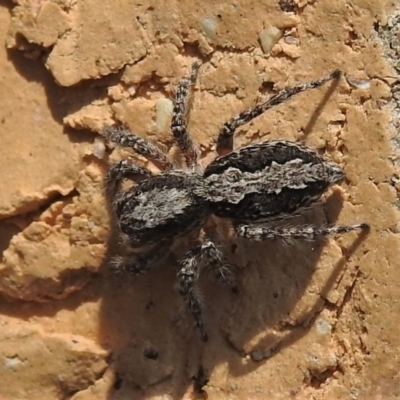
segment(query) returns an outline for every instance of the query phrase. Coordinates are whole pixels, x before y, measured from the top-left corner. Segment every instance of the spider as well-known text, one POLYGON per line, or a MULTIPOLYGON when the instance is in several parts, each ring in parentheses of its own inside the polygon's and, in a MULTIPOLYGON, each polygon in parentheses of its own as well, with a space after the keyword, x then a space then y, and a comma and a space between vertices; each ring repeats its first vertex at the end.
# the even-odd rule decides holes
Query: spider
MULTIPOLYGON (((249 145, 216 158, 203 171, 198 165, 198 152, 187 129, 186 116, 188 112, 190 88, 195 84, 200 64, 194 62, 190 75, 179 82, 175 95, 172 116, 171 131, 186 162, 176 166, 159 147, 122 127, 112 126, 104 128, 103 133, 107 140, 121 147, 128 147, 160 166, 160 173, 154 174, 148 169, 134 162, 131 158, 123 159, 110 167, 105 179, 106 193, 127 250, 125 256, 117 256, 114 260, 115 267, 132 275, 144 274, 168 254, 169 249, 174 240, 192 232, 196 234, 196 241, 191 249, 178 264, 177 285, 180 294, 184 297, 196 323, 203 341, 208 339, 202 316, 202 307, 196 289, 196 283, 204 265, 211 267, 217 279, 236 290, 235 278, 225 257, 207 234, 199 235, 202 228, 211 215, 230 220, 236 234, 249 240, 280 239, 286 240, 299 239, 313 240, 318 237, 367 229, 368 225, 364 223, 346 226, 279 226, 279 221, 286 220, 313 205, 330 185, 344 179, 344 173, 340 166, 325 159, 314 150, 296 142, 279 140, 249 145), (125 180, 135 182, 127 190, 121 185, 125 180), (141 254, 137 255, 137 248, 145 249, 141 254)), ((298 93, 315 88, 340 77, 341 72, 337 70, 323 78, 283 89, 266 100, 236 115, 224 124, 219 134, 217 147, 220 151, 230 143, 237 128, 298 93)))

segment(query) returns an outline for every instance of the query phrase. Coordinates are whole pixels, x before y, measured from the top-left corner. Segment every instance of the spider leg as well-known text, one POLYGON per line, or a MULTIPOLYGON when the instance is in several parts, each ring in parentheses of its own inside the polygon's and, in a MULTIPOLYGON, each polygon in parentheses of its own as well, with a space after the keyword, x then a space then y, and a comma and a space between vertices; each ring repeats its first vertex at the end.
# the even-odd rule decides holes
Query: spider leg
POLYGON ((341 70, 337 70, 324 77, 319 79, 283 89, 266 100, 238 114, 226 122, 220 131, 217 143, 218 149, 222 149, 231 148, 231 141, 236 129, 241 126, 249 122, 274 106, 279 104, 287 100, 296 94, 311 89, 316 88, 331 80, 339 78, 341 74, 341 70))
POLYGON ((146 168, 135 164, 132 160, 128 158, 120 161, 111 166, 108 172, 105 177, 106 192, 108 199, 112 202, 115 198, 115 196, 120 189, 122 181, 126 179, 134 180, 137 176, 142 176, 146 178, 152 175, 150 171, 146 168))
POLYGON ((281 227, 259 226, 241 224, 236 227, 236 232, 241 236, 250 240, 261 241, 267 239, 273 239, 280 238, 284 240, 298 239, 313 240, 319 237, 346 233, 355 230, 365 230, 369 229, 369 225, 365 223, 350 225, 338 225, 318 227, 310 225, 299 226, 281 227))
POLYGON ((200 64, 198 63, 193 63, 190 75, 180 81, 175 94, 171 125, 171 130, 186 160, 188 167, 196 164, 198 156, 195 146, 187 130, 186 123, 187 116, 189 109, 189 100, 190 88, 195 84, 200 64))
POLYGON ((200 275, 200 262, 205 256, 212 266, 215 274, 218 280, 229 285, 235 291, 236 285, 232 272, 227 267, 227 263, 223 262, 223 257, 221 253, 216 247, 214 243, 208 240, 200 245, 195 247, 187 253, 185 257, 180 263, 180 268, 177 274, 178 280, 178 289, 180 294, 184 297, 193 316, 203 341, 207 341, 208 337, 205 328, 201 310, 201 304, 196 289, 196 284, 200 275))
POLYGON ((129 130, 123 127, 117 126, 110 126, 103 129, 102 133, 105 138, 121 147, 126 147, 130 148, 139 154, 145 157, 150 160, 155 161, 159 163, 166 169, 172 169, 173 167, 169 160, 167 158, 165 154, 154 144, 129 131, 129 130))
POLYGON ((150 269, 168 256, 169 250, 170 242, 166 242, 162 244, 158 244, 156 249, 152 249, 143 254, 139 255, 135 253, 131 252, 124 256, 117 256, 112 258, 111 262, 111 266, 114 271, 118 273, 127 273, 131 275, 139 275, 147 273, 150 269))
POLYGON ((211 266, 215 275, 216 279, 220 282, 228 286, 235 292, 237 291, 237 287, 236 282, 234 275, 230 269, 229 266, 233 267, 224 259, 223 255, 219 249, 215 245, 212 241, 208 240, 202 244, 201 249, 202 255, 207 258, 208 262, 211 266))
POLYGON ((200 275, 199 266, 199 256, 195 251, 190 251, 180 263, 180 268, 177 275, 178 281, 178 288, 179 292, 184 298, 195 320, 195 322, 200 332, 202 340, 206 342, 208 340, 208 336, 205 330, 201 309, 201 303, 196 292, 196 283, 200 275))

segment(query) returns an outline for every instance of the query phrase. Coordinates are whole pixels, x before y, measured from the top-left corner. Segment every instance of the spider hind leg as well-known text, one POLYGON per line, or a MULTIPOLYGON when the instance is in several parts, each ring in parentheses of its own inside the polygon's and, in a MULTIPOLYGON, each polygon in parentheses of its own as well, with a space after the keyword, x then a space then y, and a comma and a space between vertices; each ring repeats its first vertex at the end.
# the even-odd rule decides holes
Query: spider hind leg
POLYGON ((369 229, 369 225, 365 223, 350 225, 337 225, 318 227, 311 225, 280 227, 249 225, 238 225, 236 228, 238 235, 251 240, 260 241, 267 239, 273 239, 280 238, 284 240, 299 239, 311 240, 330 235, 341 234, 353 231, 354 230, 360 230, 365 231, 369 229))

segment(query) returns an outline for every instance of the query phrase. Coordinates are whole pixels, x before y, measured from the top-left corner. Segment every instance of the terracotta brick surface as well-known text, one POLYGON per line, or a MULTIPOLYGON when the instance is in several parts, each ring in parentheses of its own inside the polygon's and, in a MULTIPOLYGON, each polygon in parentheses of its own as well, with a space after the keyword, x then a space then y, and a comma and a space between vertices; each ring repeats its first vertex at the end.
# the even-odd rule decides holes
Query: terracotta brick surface
POLYGON ((200 399, 394 399, 400 397, 400 338, 397 319, 400 314, 400 250, 398 197, 400 189, 398 177, 400 102, 397 74, 400 69, 400 11, 395 0, 293 0, 239 0, 235 2, 128 0, 124 1, 5 0, 0 3, 0 207, 0 400, 200 399), (189 128, 201 150, 203 166, 215 157, 214 141, 224 120, 283 87, 322 76, 339 67, 345 74, 338 83, 303 93, 239 129, 234 147, 271 139, 299 140, 318 150, 345 168, 347 179, 326 193, 325 202, 297 220, 301 223, 370 223, 371 230, 367 236, 354 233, 318 242, 294 242, 290 247, 278 242, 253 243, 232 238, 221 221, 214 221, 216 230, 223 232, 221 244, 230 260, 238 265, 239 294, 232 294, 205 275, 200 284, 210 342, 202 344, 190 316, 174 289, 176 259, 189 248, 187 239, 175 244, 167 261, 143 277, 113 276, 107 263, 118 248, 103 193, 103 179, 108 163, 127 153, 107 150, 98 133, 103 125, 121 122, 137 133, 157 142, 172 154, 176 151, 168 125, 174 87, 196 59, 203 63, 194 94, 189 128))

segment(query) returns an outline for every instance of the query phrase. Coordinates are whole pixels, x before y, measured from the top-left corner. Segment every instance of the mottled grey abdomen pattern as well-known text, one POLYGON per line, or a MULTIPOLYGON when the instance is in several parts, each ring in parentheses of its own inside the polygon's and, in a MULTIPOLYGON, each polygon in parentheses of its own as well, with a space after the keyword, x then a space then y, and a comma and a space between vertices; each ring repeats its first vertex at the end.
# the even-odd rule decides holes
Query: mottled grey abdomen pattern
POLYGON ((317 200, 328 186, 326 183, 318 182, 309 185, 307 188, 294 190, 284 189, 279 194, 262 192, 247 194, 243 200, 236 204, 225 201, 211 203, 212 213, 221 218, 230 218, 239 222, 250 221, 255 221, 292 214, 297 211, 308 207, 317 200))
POLYGON ((270 141, 262 143, 247 146, 232 152, 224 156, 216 158, 212 163, 208 165, 204 172, 204 177, 208 177, 212 174, 219 174, 226 169, 230 167, 236 168, 244 172, 256 172, 274 162, 282 164, 295 159, 300 159, 306 163, 312 163, 323 162, 324 160, 320 155, 313 150, 305 146, 298 143, 285 141, 270 141))
POLYGON ((271 141, 259 144, 251 145, 214 160, 206 169, 204 173, 207 196, 212 212, 216 215, 223 218, 231 218, 237 221, 254 221, 292 214, 297 211, 310 206, 313 202, 317 201, 330 184, 339 180, 344 176, 340 167, 323 159, 316 151, 295 142, 271 141))

